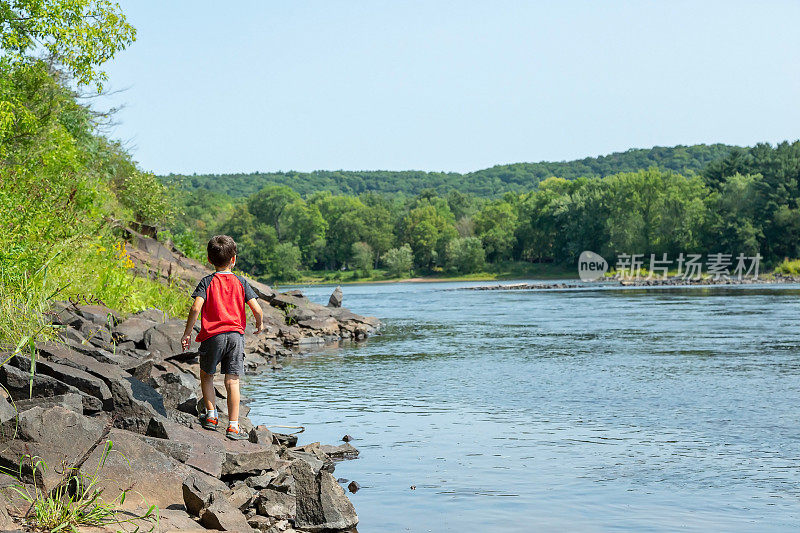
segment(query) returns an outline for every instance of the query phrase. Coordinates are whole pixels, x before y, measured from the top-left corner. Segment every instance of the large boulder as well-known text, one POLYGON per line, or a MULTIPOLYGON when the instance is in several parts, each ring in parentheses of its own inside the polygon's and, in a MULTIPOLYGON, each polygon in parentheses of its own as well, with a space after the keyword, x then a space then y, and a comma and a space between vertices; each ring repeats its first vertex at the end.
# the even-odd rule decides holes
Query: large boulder
POLYGON ((166 417, 167 415, 162 396, 151 387, 133 377, 129 376, 112 382, 110 387, 113 398, 115 426, 145 435, 150 420, 156 416, 166 417))
POLYGON ((0 424, 4 423, 11 420, 17 416, 17 410, 16 406, 11 404, 7 399, 0 397, 0 424))
POLYGON ((359 454, 359 450, 350 444, 349 443, 345 443, 337 446, 331 445, 320 445, 321 451, 333 459, 351 459, 356 458, 359 454))
POLYGON ((252 530, 240 509, 233 501, 231 491, 219 487, 196 475, 189 475, 182 484, 182 494, 184 503, 189 513, 200 518, 200 522, 207 528, 225 531, 247 532, 252 530))
MULTIPOLYGON (((99 487, 107 498, 112 498, 118 495, 121 490, 131 489, 124 502, 123 509, 133 509, 155 505, 164 508, 181 502, 183 498, 182 489, 182 480, 189 475, 203 478, 206 483, 218 490, 226 488, 223 482, 190 470, 171 457, 157 450, 138 435, 124 430, 112 429, 108 437, 113 445, 100 471, 100 483, 99 487)), ((99 446, 86 462, 86 468, 95 469, 100 462, 103 451, 99 446)))
POLYGON ((224 476, 229 477, 244 476, 275 468, 278 462, 277 447, 260 445, 244 441, 233 441, 226 439, 223 432, 212 432, 203 430, 198 427, 190 428, 162 417, 156 417, 151 420, 147 430, 147 436, 163 439, 178 443, 185 443, 191 448, 185 461, 186 464, 200 471, 217 478, 224 476))
MULTIPOLYGON (((23 481, 30 482, 35 480, 43 484, 48 490, 54 487, 63 477, 64 467, 73 465, 103 436, 108 420, 102 417, 87 417, 60 406, 47 408, 35 407, 20 413, 18 419, 6 422, 3 426, 4 438, 14 437, 0 445, 0 466, 11 471, 19 471, 20 461, 25 456, 39 457, 47 467, 38 466, 35 470, 29 467, 23 468, 23 481)), ((30 459, 26 462, 30 467, 30 459)))
POLYGON ((259 492, 256 507, 258 514, 282 520, 293 519, 296 513, 296 500, 295 496, 291 495, 271 489, 264 489, 259 492))
POLYGON ((82 393, 74 387, 48 376, 37 373, 33 377, 32 388, 30 373, 6 363, 0 367, 0 384, 5 388, 12 399, 17 400, 23 400, 31 398, 46 398, 71 393, 75 393, 81 396, 84 410, 91 412, 97 412, 102 410, 102 405, 99 399, 82 393))
POLYGON ((102 305, 80 305, 75 307, 75 313, 81 317, 96 324, 107 328, 116 325, 119 321, 119 315, 111 309, 102 305))
POLYGON ((185 326, 182 321, 175 320, 171 320, 163 324, 158 324, 145 331, 143 335, 143 341, 144 347, 152 353, 159 352, 163 358, 165 358, 183 352, 180 342, 185 326))
POLYGON ((158 322, 138 317, 132 317, 123 321, 115 327, 115 332, 119 337, 119 341, 132 341, 135 343, 139 344, 143 342, 145 332, 154 326, 158 324, 158 322))
POLYGON ((199 381, 192 375, 186 372, 179 371, 175 372, 159 371, 153 371, 147 383, 160 393, 163 397, 165 406, 169 409, 178 409, 192 414, 196 414, 196 404, 198 399, 199 381))
POLYGON ((14 406, 19 413, 36 407, 40 407, 46 409, 57 406, 60 406, 73 411, 79 414, 83 414, 83 407, 80 393, 69 393, 43 398, 34 398, 25 400, 21 400, 14 402, 14 406))
POLYGON ((342 308, 343 298, 343 293, 341 287, 337 286, 334 290, 329 299, 328 307, 338 308, 342 308))
POLYGON ((342 530, 355 527, 359 522, 354 508, 342 488, 331 474, 323 470, 315 473, 312 467, 304 461, 297 460, 292 463, 291 470, 295 482, 296 502, 296 515, 295 524, 298 528, 309 531, 342 530))
MULTIPOLYGON (((85 394, 92 396, 100 400, 103 410, 111 410, 113 404, 110 390, 103 380, 89 373, 79 369, 46 360, 41 359, 36 362, 36 370, 37 374, 49 376, 59 381, 74 387, 85 394)), ((25 372, 30 373, 30 359, 18 356, 11 359, 12 364, 25 372)))

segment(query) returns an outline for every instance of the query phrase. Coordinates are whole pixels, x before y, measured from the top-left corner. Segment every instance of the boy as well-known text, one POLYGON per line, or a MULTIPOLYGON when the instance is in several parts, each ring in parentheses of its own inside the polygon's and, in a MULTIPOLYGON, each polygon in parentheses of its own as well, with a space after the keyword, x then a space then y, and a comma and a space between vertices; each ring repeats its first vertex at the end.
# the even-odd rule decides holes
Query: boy
POLYGON ((216 272, 203 278, 192 295, 194 302, 190 310, 181 343, 184 350, 189 348, 194 324, 202 310, 201 329, 195 340, 199 343, 201 385, 206 414, 202 421, 202 428, 216 430, 218 423, 213 379, 218 365, 225 374, 225 382, 229 420, 226 436, 233 440, 246 440, 249 435, 239 427, 238 421, 240 394, 238 377, 244 373, 244 333, 246 325, 245 303, 252 310, 256 323, 256 334, 261 333, 263 313, 256 300, 257 296, 246 280, 230 271, 236 263, 237 246, 233 239, 226 235, 217 235, 210 240, 207 247, 208 260, 215 268, 216 272))

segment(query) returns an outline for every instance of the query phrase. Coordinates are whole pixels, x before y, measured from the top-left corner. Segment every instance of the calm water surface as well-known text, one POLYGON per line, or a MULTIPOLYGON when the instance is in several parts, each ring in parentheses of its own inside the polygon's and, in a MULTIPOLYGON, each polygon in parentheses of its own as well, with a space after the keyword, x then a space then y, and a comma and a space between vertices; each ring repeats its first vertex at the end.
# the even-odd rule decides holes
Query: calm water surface
MULTIPOLYGON (((358 345, 296 357, 281 371, 248 378, 253 422, 307 426, 300 442, 336 442, 349 433, 362 453, 358 460, 338 463, 335 476, 359 481, 363 489, 350 496, 360 516, 360 532, 480 531, 521 532, 540 530, 601 531, 786 531, 800 527, 800 286, 673 289, 604 289, 553 291, 453 291, 465 282, 344 286, 345 305, 358 313, 377 316, 385 322, 383 334, 358 345)), ((311 299, 325 304, 332 287, 305 288, 311 299)))

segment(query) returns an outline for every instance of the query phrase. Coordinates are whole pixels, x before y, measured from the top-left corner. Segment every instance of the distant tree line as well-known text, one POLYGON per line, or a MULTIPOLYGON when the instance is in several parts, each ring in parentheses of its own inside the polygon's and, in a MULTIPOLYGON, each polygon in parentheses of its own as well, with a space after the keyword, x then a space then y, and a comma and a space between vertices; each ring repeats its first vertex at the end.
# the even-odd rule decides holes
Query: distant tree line
POLYGON ((201 242, 209 235, 220 232, 232 235, 240 245, 240 268, 256 276, 274 279, 292 279, 300 268, 316 270, 348 269, 366 274, 380 266, 396 277, 414 271, 424 273, 443 271, 462 274, 479 271, 504 260, 572 264, 583 250, 593 250, 611 260, 619 253, 761 253, 767 264, 800 256, 800 142, 728 150, 725 155, 708 163, 700 172, 686 176, 671 170, 652 168, 613 174, 605 177, 547 178, 528 192, 508 192, 497 198, 487 198, 453 189, 443 194, 430 187, 413 196, 386 195, 373 192, 349 195, 320 191, 304 196, 286 185, 269 185, 243 200, 197 189, 185 195, 186 206, 174 230, 178 236, 191 234, 202 257, 201 242))
POLYGON ((188 190, 198 189, 226 194, 234 198, 247 197, 268 185, 287 185, 304 197, 324 190, 339 195, 358 195, 368 192, 397 195, 415 196, 430 188, 441 196, 454 189, 467 194, 485 197, 498 197, 507 192, 524 192, 535 188, 539 182, 553 176, 568 179, 583 177, 602 177, 621 172, 630 172, 653 167, 688 174, 700 171, 709 163, 727 155, 733 147, 721 144, 688 146, 658 147, 647 149, 632 149, 625 152, 567 162, 547 162, 501 165, 467 174, 417 171, 336 171, 251 173, 212 175, 172 175, 162 178, 169 183, 176 183, 188 190))

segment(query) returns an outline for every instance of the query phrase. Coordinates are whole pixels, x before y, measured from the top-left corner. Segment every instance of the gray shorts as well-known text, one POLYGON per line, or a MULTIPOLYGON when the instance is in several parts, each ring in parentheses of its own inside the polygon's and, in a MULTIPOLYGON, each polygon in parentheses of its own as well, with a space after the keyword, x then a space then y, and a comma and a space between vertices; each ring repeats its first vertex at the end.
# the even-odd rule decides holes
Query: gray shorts
POLYGON ((217 367, 221 362, 221 373, 240 376, 244 374, 244 335, 235 331, 219 333, 201 342, 199 350, 200 362, 200 369, 209 374, 215 374, 217 367))

